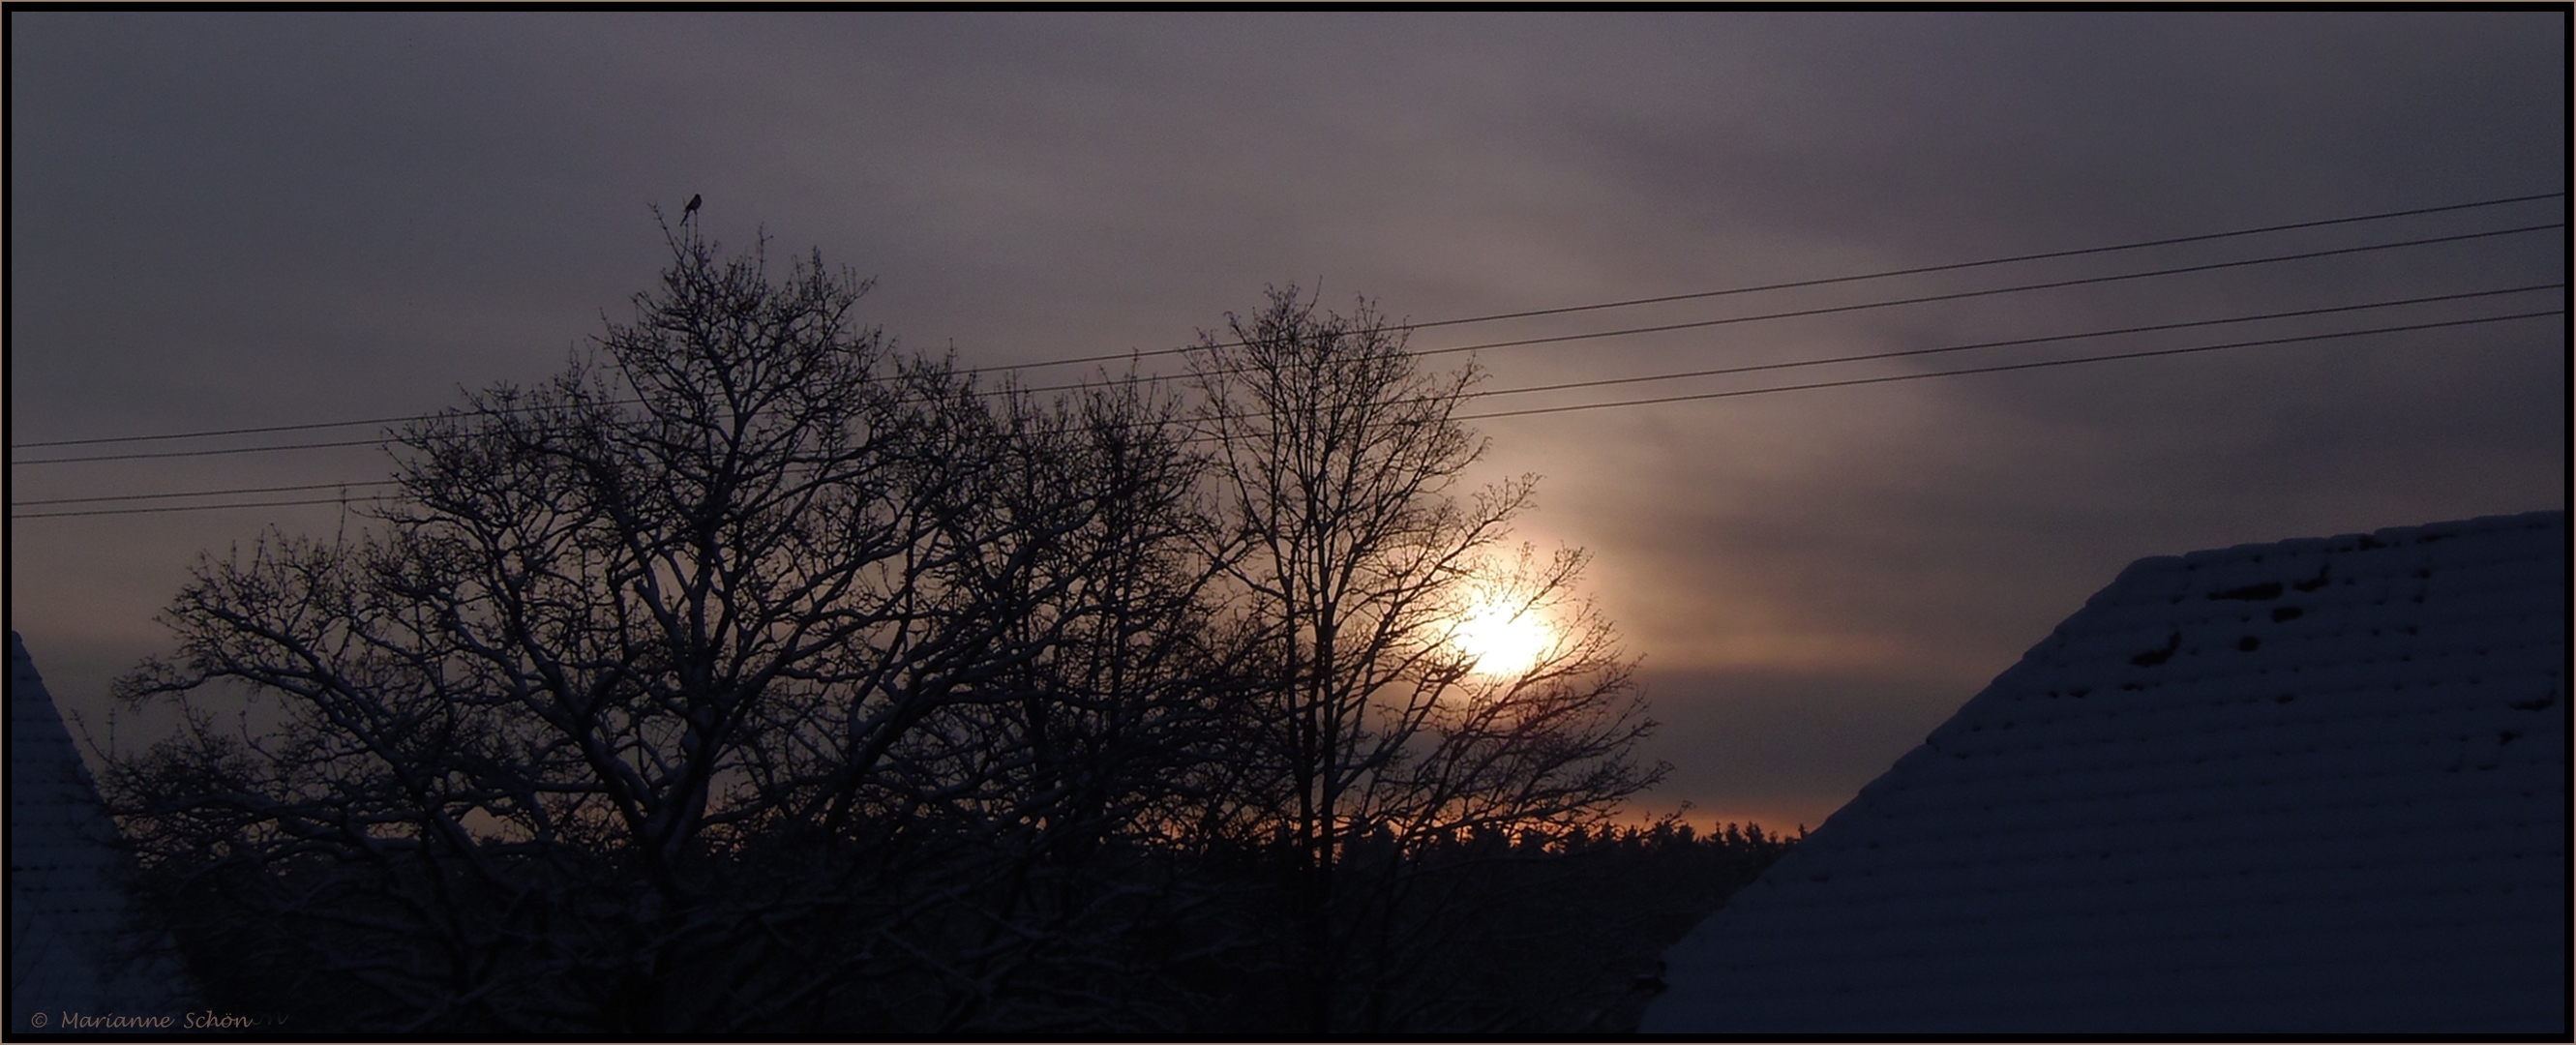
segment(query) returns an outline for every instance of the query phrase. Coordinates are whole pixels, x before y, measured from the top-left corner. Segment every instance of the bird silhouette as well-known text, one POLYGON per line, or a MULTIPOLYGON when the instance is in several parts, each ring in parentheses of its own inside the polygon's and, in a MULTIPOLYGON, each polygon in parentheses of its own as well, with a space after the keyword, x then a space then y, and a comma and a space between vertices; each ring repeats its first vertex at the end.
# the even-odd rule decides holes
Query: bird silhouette
POLYGON ((687 221, 695 212, 699 210, 702 202, 702 196, 695 193, 683 208, 683 222, 687 221))

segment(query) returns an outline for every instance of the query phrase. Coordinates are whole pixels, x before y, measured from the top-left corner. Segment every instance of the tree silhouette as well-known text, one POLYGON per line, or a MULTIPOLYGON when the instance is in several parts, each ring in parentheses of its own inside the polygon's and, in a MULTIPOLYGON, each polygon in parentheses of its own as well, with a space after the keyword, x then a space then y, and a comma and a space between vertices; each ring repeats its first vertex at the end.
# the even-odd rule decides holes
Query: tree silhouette
POLYGON ((1472 366, 1448 374, 1427 373, 1403 347, 1403 333, 1364 301, 1349 317, 1322 311, 1293 287, 1274 291, 1256 316, 1229 318, 1226 336, 1205 335, 1191 359, 1201 437, 1215 446, 1213 473, 1231 546, 1221 555, 1229 600, 1263 654, 1237 759, 1263 773, 1248 830, 1282 837, 1293 855, 1292 912, 1299 1018, 1309 1034, 1386 1028, 1397 982, 1386 967, 1398 952, 1421 952, 1395 898, 1460 851, 1451 841, 1598 825, 1664 771, 1632 762, 1631 747, 1651 729, 1608 625, 1572 592, 1584 558, 1570 550, 1544 560, 1506 546, 1510 522, 1530 505, 1536 480, 1526 476, 1459 496, 1460 477, 1485 445, 1453 418, 1479 376, 1472 366), (1556 637, 1523 671, 1483 676, 1455 639, 1480 608, 1554 617, 1556 637))
POLYGON ((854 316, 868 284, 812 255, 774 272, 763 245, 728 256, 682 212, 659 285, 542 386, 497 386, 393 436, 400 495, 327 539, 271 534, 243 554, 202 559, 165 614, 178 650, 119 681, 125 700, 176 705, 184 724, 164 741, 110 757, 103 788, 144 859, 152 895, 218 1000, 324 1032, 1001 1034, 1386 1029, 1609 1028, 1628 986, 1523 951, 1628 967, 1654 934, 1623 931, 1581 945, 1592 906, 1532 901, 1654 863, 1591 857, 1622 800, 1661 774, 1630 756, 1649 724, 1609 628, 1574 591, 1584 558, 1509 544, 1533 480, 1459 490, 1483 444, 1453 418, 1476 373, 1426 373, 1372 307, 1337 317, 1288 290, 1195 351, 1187 385, 1108 379, 1047 399, 902 352, 854 316), (1493 616, 1549 621, 1552 638, 1527 665, 1481 672, 1460 631, 1493 616))
POLYGON ((120 685, 128 700, 179 699, 218 681, 242 682, 275 701, 281 725, 263 736, 227 734, 200 711, 184 735, 120 766, 117 790, 148 851, 221 884, 265 917, 312 923, 307 956, 348 988, 339 1000, 355 1026, 638 1032, 768 1026, 873 988, 890 1020, 934 1028, 977 1003, 958 999, 1030 951, 1060 914, 1024 904, 982 917, 987 946, 930 979, 888 969, 925 933, 951 946, 984 892, 1006 892, 1056 846, 1100 836, 1150 782, 1109 775, 1125 765, 1150 772, 1157 731, 1189 710, 1171 677, 1188 584, 1142 570, 1185 522, 1176 433, 1135 390, 1103 389, 1060 409, 979 393, 942 361, 903 358, 850 314, 867 285, 812 258, 774 282, 760 253, 726 259, 694 231, 665 229, 674 259, 660 286, 558 377, 535 391, 503 387, 399 434, 401 496, 357 537, 264 540, 246 559, 203 561, 168 613, 181 657, 148 665, 120 685), (1101 672, 1134 676, 1119 687, 1067 688, 1101 672), (1109 642, 1103 626, 1152 633, 1149 642, 1109 642))

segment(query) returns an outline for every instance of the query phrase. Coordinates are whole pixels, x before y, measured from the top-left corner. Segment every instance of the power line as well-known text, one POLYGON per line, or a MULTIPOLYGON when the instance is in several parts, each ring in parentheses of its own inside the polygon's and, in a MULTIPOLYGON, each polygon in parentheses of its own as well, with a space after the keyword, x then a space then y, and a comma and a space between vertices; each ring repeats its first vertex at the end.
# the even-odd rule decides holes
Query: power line
MULTIPOLYGON (((1706 320, 1426 349, 1407 349, 1411 355, 1423 356, 1690 329, 1881 308, 2085 284, 2108 282, 2286 260, 2301 260, 2322 255, 2420 245, 2457 238, 2473 238, 2564 226, 2561 222, 2551 225, 2323 252, 2046 283, 2003 288, 1706 320)), ((2499 290, 2435 296, 2376 303, 2274 313, 2266 315, 2099 332, 2119 333, 2317 314, 2512 293, 2563 286, 2555 283, 2499 290)), ((1086 387, 1083 383, 1027 387, 1020 392, 1064 391, 1086 387)), ((1213 371, 1218 375, 1245 372, 1241 367, 1213 371)), ((2094 335, 2063 335, 2058 339, 2094 335)))
MULTIPOLYGON (((1568 382, 1469 392, 1468 399, 1653 382, 1910 357, 2211 326, 2276 320, 2490 297, 2565 288, 2564 281, 2523 286, 2217 318, 2144 325, 1925 348, 1795 360, 1703 370, 1568 382)), ((15 503, 27 506, 241 495, 340 488, 353 489, 393 485, 389 480, 149 494, 50 499, 15 503)), ((326 502, 272 502, 277 503, 330 503, 326 502)))
POLYGON ((384 445, 389 439, 363 439, 358 440, 183 451, 166 451, 100 455, 31 460, 11 460, 12 467, 152 459, 199 457, 251 453, 384 445))
POLYGON ((1516 347, 1605 337, 1695 329, 1749 322, 1803 317, 2103 283, 2216 270, 2489 237, 2566 227, 2565 221, 2482 232, 2188 266, 2156 270, 1897 299, 1632 328, 1593 333, 1539 337, 1415 351, 1414 355, 1436 355, 1491 348, 1516 347))
MULTIPOLYGON (((1583 333, 1486 342, 1412 351, 1418 356, 1557 343, 1823 315, 2124 281, 2480 239, 2567 227, 2563 221, 2468 233, 2200 264, 2152 270, 1875 301, 1583 333)), ((230 454, 379 445, 388 440, 378 439, 183 451, 145 452, 12 461, 13 465, 27 466, 226 455, 230 454)), ((1082 387, 1082 384, 1031 387, 1026 392, 1057 391, 1082 387)), ((399 420, 424 420, 446 415, 423 415, 399 420)), ((473 416, 493 411, 463 411, 457 416, 473 416)))
POLYGON ((2130 334, 2281 319, 2514 294, 2566 287, 2564 282, 2519 287, 2215 319, 2185 321, 1907 350, 1900 350, 1662 374, 1558 383, 1470 393, 1473 398, 1725 375, 1940 354, 1963 351, 2125 335, 2130 334))
POLYGON ((2043 252, 2000 258, 1733 288, 1722 290, 1631 299, 1607 303, 1532 310, 1412 324, 1406 329, 1419 329, 1467 323, 1558 314, 1834 284, 2006 264, 2148 248, 2453 211, 2482 208, 2561 197, 2565 192, 2552 192, 2474 202, 2286 224, 2095 247, 2043 252))
MULTIPOLYGON (((1580 305, 1488 314, 1397 325, 1392 329, 1413 330, 1830 285, 2132 250, 2500 206, 2564 197, 2559 191, 2158 239, 1941 264, 1580 305)), ((437 418, 440 414, 415 414, 367 419, 247 427, 149 435, 105 437, 20 443, 19 447, 36 448, 195 438, 401 423, 437 418)), ((1086 356, 960 371, 967 375, 1180 354, 1202 347, 1241 347, 1240 341, 1210 345, 1086 356)), ((1465 351, 1473 347, 1501 347, 1512 342, 1437 350, 1441 352, 1465 351)), ((1059 390, 1068 386, 1055 386, 1030 391, 1059 390)))
MULTIPOLYGON (((37 448, 188 439, 235 435, 254 434, 391 424, 434 419, 441 414, 415 414, 366 419, 274 425, 147 435, 105 437, 20 443, 15 445, 22 448, 37 448)), ((484 409, 459 412, 468 416, 492 413, 484 409)))
POLYGON ((349 483, 330 483, 166 493, 83 497, 14 501, 14 505, 26 506, 164 499, 305 491, 320 489, 360 488, 393 485, 392 479, 349 483))
MULTIPOLYGON (((2118 353, 1947 370, 1583 404, 1531 408, 1458 415, 1451 420, 1476 420, 1652 405, 2036 369, 2124 360, 2178 356, 2223 350, 2296 344, 2374 335, 2451 328, 2566 314, 2562 308, 2493 316, 2377 327, 2357 330, 2118 353)), ((2244 320, 2215 320, 2192 324, 2173 324, 2093 333, 1853 356, 1690 373, 1469 393, 1465 399, 1632 381, 1647 381, 1898 357, 1968 349, 2097 336, 2244 320)), ((379 502, 381 497, 229 503, 231 504, 110 509, 13 515, 12 520, 121 515, 236 508, 379 502)), ((2541 287, 2445 296, 2436 300, 2547 288, 2541 287)), ((352 488, 370 484, 318 484, 352 488)), ((217 492, 263 492, 257 490, 217 492)))
POLYGON ((2172 356, 2214 351, 2483 324, 2566 314, 2564 308, 2497 316, 2180 348, 2151 350, 1920 373, 1894 375, 1642 399, 1458 415, 1454 421, 1534 415, 1736 397, 1783 392, 1877 384, 1912 380, 2025 370, 2122 360, 2172 356))
MULTIPOLYGON (((1391 325, 1386 329, 1410 331, 1435 327, 1680 301, 1959 270, 2020 262, 2115 252, 2442 212, 2482 208, 2565 196, 2559 191, 2467 203, 2268 226, 2213 233, 1876 272, 1545 309, 1489 314, 1455 319, 1391 325)), ((1242 347, 1243 342, 1223 342, 1210 346, 1194 346, 1077 357, 986 369, 1013 371, 1038 367, 1116 361, 1181 354, 1203 347, 1242 347)), ((1465 347, 1437 351, 1466 351, 1465 347)))
POLYGON ((130 515, 261 507, 296 506, 303 505, 371 503, 383 500, 379 495, 361 498, 332 498, 297 500, 231 503, 208 505, 194 505, 109 509, 11 515, 12 520, 130 515))

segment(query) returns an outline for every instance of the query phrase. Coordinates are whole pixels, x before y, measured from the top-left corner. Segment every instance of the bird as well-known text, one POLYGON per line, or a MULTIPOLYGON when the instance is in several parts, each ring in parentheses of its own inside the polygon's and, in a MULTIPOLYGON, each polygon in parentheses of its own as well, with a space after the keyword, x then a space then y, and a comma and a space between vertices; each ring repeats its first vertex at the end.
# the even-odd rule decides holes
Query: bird
POLYGON ((683 222, 687 221, 701 207, 702 197, 698 194, 694 194, 684 207, 683 212, 683 222))

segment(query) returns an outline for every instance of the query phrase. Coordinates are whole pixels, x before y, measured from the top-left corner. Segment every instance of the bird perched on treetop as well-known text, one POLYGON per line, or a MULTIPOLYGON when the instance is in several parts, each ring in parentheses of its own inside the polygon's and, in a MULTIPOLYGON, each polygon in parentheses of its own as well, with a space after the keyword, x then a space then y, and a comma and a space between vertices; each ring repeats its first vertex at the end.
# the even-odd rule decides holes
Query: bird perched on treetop
POLYGON ((683 214, 683 221, 687 220, 701 207, 702 197, 698 194, 694 194, 684 207, 683 214))

